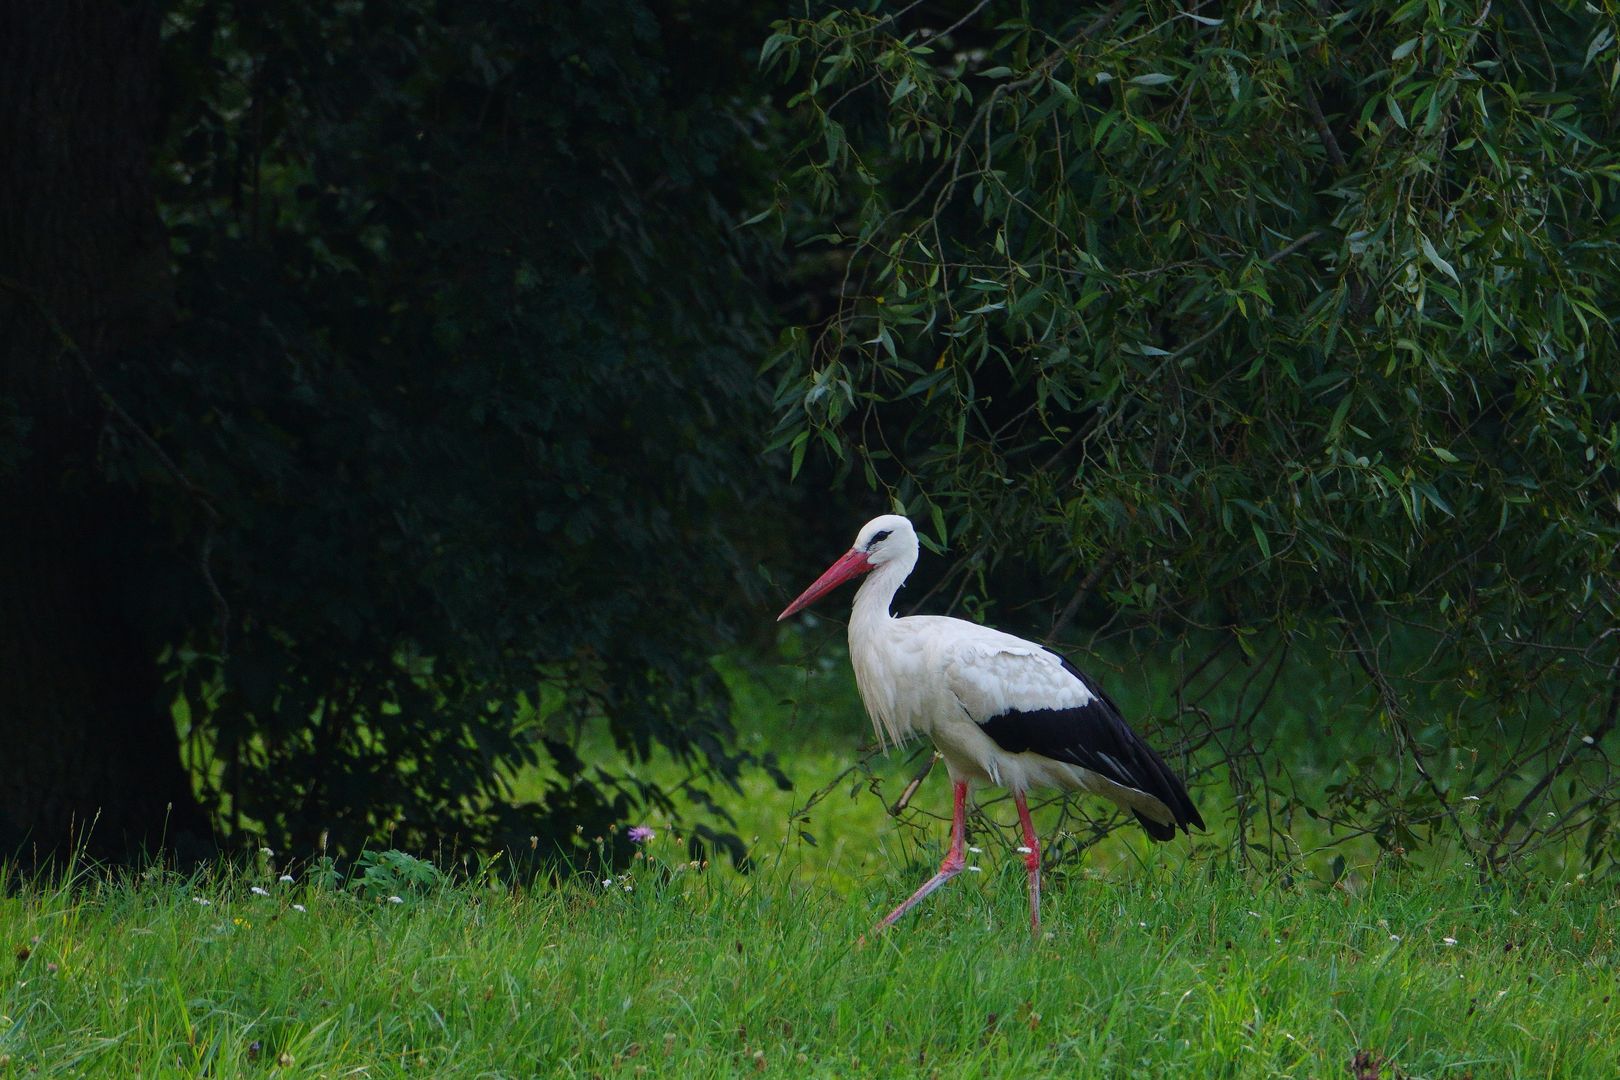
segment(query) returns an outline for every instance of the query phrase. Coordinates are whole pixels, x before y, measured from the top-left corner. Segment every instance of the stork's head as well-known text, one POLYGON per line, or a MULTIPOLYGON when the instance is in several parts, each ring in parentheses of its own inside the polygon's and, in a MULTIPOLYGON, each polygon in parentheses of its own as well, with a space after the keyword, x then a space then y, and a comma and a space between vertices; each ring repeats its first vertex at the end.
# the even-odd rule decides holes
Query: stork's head
POLYGON ((858 533, 854 546, 828 569, 778 616, 778 622, 805 608, 838 586, 862 574, 887 566, 896 565, 903 568, 902 573, 909 573, 918 556, 918 541, 911 523, 903 516, 890 514, 879 516, 866 523, 858 533))

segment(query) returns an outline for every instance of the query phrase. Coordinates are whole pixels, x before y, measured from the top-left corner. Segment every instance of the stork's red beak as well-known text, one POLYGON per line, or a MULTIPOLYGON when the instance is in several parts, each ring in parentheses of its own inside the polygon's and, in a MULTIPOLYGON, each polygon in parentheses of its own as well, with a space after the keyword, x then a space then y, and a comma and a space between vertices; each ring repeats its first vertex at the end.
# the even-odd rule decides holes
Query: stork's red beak
POLYGON ((864 551, 852 549, 831 566, 777 617, 780 621, 807 607, 827 593, 849 580, 874 568, 864 551))

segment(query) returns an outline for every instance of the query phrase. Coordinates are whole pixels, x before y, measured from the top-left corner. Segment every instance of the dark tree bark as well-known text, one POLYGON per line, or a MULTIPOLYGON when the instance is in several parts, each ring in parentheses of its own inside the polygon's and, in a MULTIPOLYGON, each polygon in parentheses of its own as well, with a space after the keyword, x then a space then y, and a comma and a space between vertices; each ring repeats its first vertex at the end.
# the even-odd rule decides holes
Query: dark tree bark
MULTIPOLYGON (((92 856, 122 858, 207 835, 206 817, 193 797, 162 691, 149 593, 162 547, 154 541, 154 520, 139 490, 108 478, 103 446, 119 424, 102 393, 103 374, 137 356, 152 356, 173 316, 165 236, 158 221, 150 177, 151 144, 157 129, 159 4, 124 0, 0 0, 0 859, 54 857, 78 843, 92 856)), ((119 431, 132 465, 149 469, 129 431, 119 431)))

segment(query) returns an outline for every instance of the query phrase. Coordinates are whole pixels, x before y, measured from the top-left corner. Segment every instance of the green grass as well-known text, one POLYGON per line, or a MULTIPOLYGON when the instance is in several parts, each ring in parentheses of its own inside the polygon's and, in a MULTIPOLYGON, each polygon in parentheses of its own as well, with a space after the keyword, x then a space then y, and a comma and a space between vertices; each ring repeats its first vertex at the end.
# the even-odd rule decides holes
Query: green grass
POLYGON ((1010 859, 960 877, 884 938, 854 947, 871 920, 916 884, 911 873, 884 872, 847 895, 772 869, 751 879, 667 868, 678 849, 662 836, 632 876, 634 891, 589 881, 518 893, 465 884, 382 902, 255 877, 97 879, 22 891, 0 902, 8 975, 0 989, 0 1077, 36 1076, 876 1076, 1349 1076, 1358 1053, 1388 1064, 1383 1077, 1598 1077, 1620 1073, 1615 930, 1620 904, 1608 889, 1483 890, 1462 876, 1375 876, 1356 893, 1313 886, 1302 891, 1164 860, 1121 881, 1079 874, 1052 883, 1047 899, 1048 937, 1030 941, 1021 871, 1010 859))

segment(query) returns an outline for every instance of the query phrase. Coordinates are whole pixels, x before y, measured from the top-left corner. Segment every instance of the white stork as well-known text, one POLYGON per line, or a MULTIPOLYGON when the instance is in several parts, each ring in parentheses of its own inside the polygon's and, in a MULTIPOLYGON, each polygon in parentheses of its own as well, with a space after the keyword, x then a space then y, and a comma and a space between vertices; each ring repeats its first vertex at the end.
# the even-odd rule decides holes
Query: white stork
POLYGON ((1032 932, 1040 932, 1040 848, 1026 802, 1026 792, 1036 785, 1093 792, 1133 812, 1150 837, 1160 842, 1204 824, 1182 784, 1162 759, 1131 730, 1112 701, 1071 663, 1042 645, 956 618, 932 616, 893 617, 889 606, 918 559, 918 541, 912 524, 902 515, 883 515, 863 525, 853 546, 777 617, 784 620, 850 579, 871 572, 856 594, 848 627, 850 657, 861 696, 882 744, 899 743, 915 733, 928 735, 944 759, 954 785, 950 848, 937 873, 873 928, 880 932, 964 868, 965 807, 970 784, 989 784, 1010 790, 1021 822, 1029 884, 1032 932))

